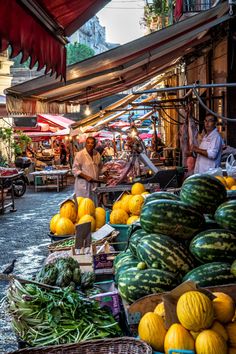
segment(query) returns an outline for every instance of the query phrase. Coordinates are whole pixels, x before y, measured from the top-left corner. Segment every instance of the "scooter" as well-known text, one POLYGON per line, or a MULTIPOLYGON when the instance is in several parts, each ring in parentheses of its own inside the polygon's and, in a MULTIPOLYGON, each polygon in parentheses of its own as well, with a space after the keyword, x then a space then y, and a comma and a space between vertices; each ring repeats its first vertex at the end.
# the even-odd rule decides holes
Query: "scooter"
POLYGON ((26 191, 27 185, 29 185, 29 181, 26 174, 26 169, 30 166, 31 162, 31 161, 29 158, 25 157, 18 157, 15 161, 15 166, 18 168, 19 176, 18 178, 12 181, 13 190, 15 198, 16 197, 20 197, 24 195, 26 191))
POLYGON ((18 176, 20 177, 15 180, 13 180, 12 185, 15 198, 16 197, 21 197, 25 194, 27 186, 27 183, 29 186, 29 182, 27 177, 24 172, 24 171, 21 172, 23 173, 18 176))

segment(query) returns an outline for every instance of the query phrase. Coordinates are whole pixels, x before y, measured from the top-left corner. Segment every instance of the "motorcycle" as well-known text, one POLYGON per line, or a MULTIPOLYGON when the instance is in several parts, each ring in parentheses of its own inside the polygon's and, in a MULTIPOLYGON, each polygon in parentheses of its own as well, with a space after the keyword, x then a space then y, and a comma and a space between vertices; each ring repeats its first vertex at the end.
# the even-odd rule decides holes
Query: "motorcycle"
POLYGON ((29 181, 26 173, 27 169, 31 164, 31 160, 27 157, 17 157, 15 161, 15 165, 18 169, 19 177, 12 181, 12 185, 15 198, 16 197, 20 197, 24 195, 26 191, 27 187, 28 184, 29 186, 29 181))
POLYGON ((20 197, 24 195, 26 191, 27 185, 29 182, 27 175, 27 170, 31 163, 30 159, 26 157, 18 157, 15 162, 15 167, 9 167, 5 164, 4 166, 0 166, 0 175, 5 178, 3 179, 2 180, 1 185, 0 187, 7 191, 13 191, 15 197, 20 197))
POLYGON ((19 176, 16 180, 13 180, 12 185, 15 198, 16 197, 21 197, 25 194, 27 187, 28 184, 29 186, 29 182, 27 176, 26 176, 23 171, 23 174, 19 176))

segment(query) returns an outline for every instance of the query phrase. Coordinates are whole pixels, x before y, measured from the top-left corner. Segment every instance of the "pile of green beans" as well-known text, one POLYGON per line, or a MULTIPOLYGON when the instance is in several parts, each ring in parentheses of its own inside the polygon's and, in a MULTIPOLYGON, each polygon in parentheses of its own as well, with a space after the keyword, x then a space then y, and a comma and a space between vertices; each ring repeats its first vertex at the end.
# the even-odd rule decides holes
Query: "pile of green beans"
POLYGON ((43 289, 34 284, 30 284, 22 285, 19 281, 14 280, 7 293, 9 312, 12 318, 12 323, 17 335, 23 340, 31 346, 42 346, 71 343, 100 338, 121 336, 121 332, 120 328, 111 314, 104 309, 100 308, 98 302, 88 299, 81 294, 73 291, 69 288, 48 290, 43 289))

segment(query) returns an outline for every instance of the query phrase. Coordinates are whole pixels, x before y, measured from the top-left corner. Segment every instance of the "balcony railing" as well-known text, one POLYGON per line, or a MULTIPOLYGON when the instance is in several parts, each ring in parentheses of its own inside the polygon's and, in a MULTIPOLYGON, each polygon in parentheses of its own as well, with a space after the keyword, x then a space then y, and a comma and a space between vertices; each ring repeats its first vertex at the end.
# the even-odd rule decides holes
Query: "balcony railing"
POLYGON ((187 0, 183 1, 183 13, 195 12, 199 12, 207 10, 211 8, 214 2, 215 1, 207 0, 203 1, 193 0, 187 0))

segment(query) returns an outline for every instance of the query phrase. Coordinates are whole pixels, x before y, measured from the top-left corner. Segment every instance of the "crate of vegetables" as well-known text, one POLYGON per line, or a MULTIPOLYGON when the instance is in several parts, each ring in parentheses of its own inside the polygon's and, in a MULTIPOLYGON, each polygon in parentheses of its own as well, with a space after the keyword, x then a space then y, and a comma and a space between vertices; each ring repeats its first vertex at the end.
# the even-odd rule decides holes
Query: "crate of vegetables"
POLYGON ((75 236, 71 236, 71 237, 54 242, 49 245, 48 244, 48 249, 50 253, 59 251, 63 251, 70 250, 75 244, 75 236))

